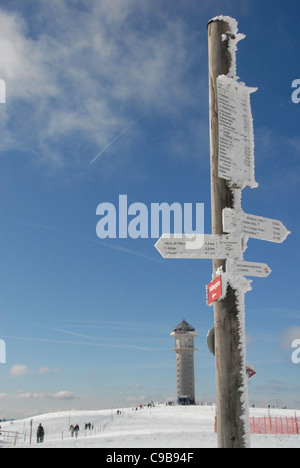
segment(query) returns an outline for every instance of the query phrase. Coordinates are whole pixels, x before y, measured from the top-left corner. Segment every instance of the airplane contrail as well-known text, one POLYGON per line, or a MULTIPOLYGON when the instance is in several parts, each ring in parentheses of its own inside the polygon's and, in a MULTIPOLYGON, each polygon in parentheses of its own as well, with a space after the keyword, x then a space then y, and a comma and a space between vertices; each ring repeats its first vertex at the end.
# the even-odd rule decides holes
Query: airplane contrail
POLYGON ((150 111, 145 114, 139 117, 139 118, 132 122, 120 133, 103 148, 90 162, 90 164, 93 164, 109 147, 114 143, 124 134, 134 125, 138 122, 150 112, 150 111))
POLYGON ((98 239, 83 235, 70 231, 53 226, 30 222, 17 220, 13 219, 8 220, 10 221, 19 224, 36 228, 46 230, 57 232, 77 238, 92 243, 96 244, 99 246, 105 247, 131 255, 133 255, 147 260, 151 260, 153 262, 162 264, 167 265, 167 263, 164 263, 162 259, 156 258, 146 254, 141 253, 141 252, 129 249, 120 245, 116 245, 112 243, 100 243, 98 239))

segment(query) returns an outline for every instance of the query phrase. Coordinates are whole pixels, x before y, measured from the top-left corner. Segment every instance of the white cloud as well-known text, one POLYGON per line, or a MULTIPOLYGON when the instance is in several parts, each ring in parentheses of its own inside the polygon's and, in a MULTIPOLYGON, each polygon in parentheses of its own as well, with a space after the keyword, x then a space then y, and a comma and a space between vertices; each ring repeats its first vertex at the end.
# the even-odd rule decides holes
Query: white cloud
POLYGON ((291 349, 292 345, 292 342, 297 339, 300 339, 300 326, 294 326, 289 328, 282 331, 280 338, 280 347, 283 348, 291 349))
POLYGON ((0 399, 23 400, 62 400, 68 401, 82 399, 85 397, 76 394, 72 392, 64 390, 61 390, 57 392, 24 392, 22 389, 15 394, 0 393, 0 399))
POLYGON ((40 96, 52 96, 56 94, 57 90, 46 77, 49 72, 49 65, 47 61, 50 55, 46 55, 50 45, 45 37, 39 41, 35 41, 29 38, 27 34, 27 26, 25 22, 18 13, 5 13, 0 11, 0 27, 1 31, 0 40, 0 53, 1 75, 5 80, 8 87, 8 95, 11 100, 22 99, 26 100, 39 99, 40 96))
POLYGON ((140 384, 134 384, 134 387, 139 390, 143 390, 143 386, 140 384))
MULTIPOLYGON (((22 17, 20 13, 8 13, 0 10, 0 75, 7 83, 6 128, 1 144, 3 149, 16 148, 31 152, 40 160, 45 160, 57 166, 66 165, 75 165, 84 161, 88 164, 93 154, 86 154, 86 147, 101 149, 133 121, 153 108, 168 115, 181 115, 181 105, 194 105, 194 95, 186 78, 186 73, 192 60, 191 34, 179 19, 173 20, 162 11, 158 19, 156 10, 147 8, 134 1, 108 0, 90 3, 80 11, 72 4, 63 0, 49 2, 41 1, 29 17, 22 17), (80 136, 81 145, 74 145, 74 138, 80 136)), ((202 54, 199 47, 196 53, 202 54)))
POLYGON ((29 374, 29 370, 27 366, 18 364, 15 365, 10 368, 9 373, 10 378, 14 378, 21 377, 25 376, 29 374))
POLYGON ((131 396, 126 398, 126 402, 131 405, 144 404, 147 402, 147 397, 143 395, 139 396, 131 396))
POLYGON ((38 372, 38 375, 43 375, 47 374, 54 373, 56 374, 61 372, 61 369, 52 369, 46 366, 44 366, 40 368, 38 372))
POLYGON ((22 399, 35 399, 44 400, 48 399, 55 400, 70 400, 81 399, 84 397, 75 394, 75 393, 68 391, 62 390, 55 393, 43 392, 37 393, 29 392, 25 393, 23 392, 18 394, 17 398, 22 399))
POLYGON ((58 373, 62 371, 62 369, 52 369, 46 366, 42 366, 37 372, 32 371, 25 365, 17 364, 13 366, 10 368, 9 373, 10 378, 14 378, 23 377, 29 375, 45 375, 51 373, 58 373))

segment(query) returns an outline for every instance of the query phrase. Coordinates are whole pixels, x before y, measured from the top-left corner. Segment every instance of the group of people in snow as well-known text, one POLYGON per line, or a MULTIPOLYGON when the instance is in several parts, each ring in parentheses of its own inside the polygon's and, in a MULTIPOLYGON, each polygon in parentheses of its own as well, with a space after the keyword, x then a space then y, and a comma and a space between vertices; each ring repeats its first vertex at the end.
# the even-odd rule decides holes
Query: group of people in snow
POLYGON ((90 423, 86 423, 85 426, 85 430, 93 430, 94 429, 94 425, 93 425, 89 422, 90 423))
POLYGON ((72 424, 69 429, 71 433, 71 437, 73 438, 75 434, 75 438, 77 439, 78 435, 80 429, 78 424, 75 425, 75 426, 72 424))
MULTIPOLYGON (((37 430, 37 443, 43 443, 44 441, 45 431, 41 423, 40 423, 37 430)), ((72 439, 75 435, 76 440, 77 439, 80 428, 78 424, 74 425, 72 424, 69 429, 71 434, 72 439)), ((94 429, 94 426, 90 423, 86 423, 85 426, 85 430, 90 429, 88 430, 94 429)))

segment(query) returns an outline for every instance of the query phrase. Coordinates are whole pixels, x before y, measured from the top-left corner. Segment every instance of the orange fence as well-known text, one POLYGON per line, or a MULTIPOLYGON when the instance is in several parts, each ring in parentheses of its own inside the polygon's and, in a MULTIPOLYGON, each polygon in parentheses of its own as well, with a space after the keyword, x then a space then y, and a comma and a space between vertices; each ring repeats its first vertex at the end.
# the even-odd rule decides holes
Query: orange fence
POLYGON ((262 418, 254 417, 250 418, 250 434, 278 434, 299 435, 299 425, 300 421, 295 417, 289 417, 284 418, 276 417, 267 417, 260 417, 262 418))
MULTIPOLYGON (((250 434, 278 434, 295 435, 299 435, 300 423, 300 418, 294 417, 287 417, 283 418, 279 417, 271 417, 270 415, 266 417, 250 417, 250 434)), ((217 432, 217 425, 215 420, 215 432, 217 432)))

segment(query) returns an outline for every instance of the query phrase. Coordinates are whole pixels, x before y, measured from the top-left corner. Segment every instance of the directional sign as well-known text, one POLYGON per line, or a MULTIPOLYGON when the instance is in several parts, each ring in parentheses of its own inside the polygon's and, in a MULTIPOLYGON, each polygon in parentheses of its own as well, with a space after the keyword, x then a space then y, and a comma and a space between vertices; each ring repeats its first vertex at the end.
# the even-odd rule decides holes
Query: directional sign
POLYGON ((257 277, 268 277, 272 271, 266 264, 260 263, 248 262, 240 261, 242 262, 236 261, 238 262, 230 262, 230 265, 227 263, 226 271, 231 275, 252 276, 257 277))
POLYGON ((239 233, 245 234, 252 238, 270 241, 271 242, 282 243, 290 233, 282 223, 281 221, 271 219, 247 214, 243 212, 237 214, 234 209, 226 208, 223 211, 223 226, 224 232, 232 233, 237 235, 239 233))
POLYGON ((220 275, 215 278, 210 284, 206 286, 207 298, 207 305, 211 305, 214 302, 222 297, 222 276, 220 275))
POLYGON ((254 188, 258 186, 255 180, 254 167, 254 141, 253 120, 251 111, 250 94, 256 91, 258 88, 250 88, 228 76, 222 75, 217 78, 218 105, 219 127, 219 149, 218 172, 219 177, 228 180, 242 189, 247 186, 254 188))
POLYGON ((253 367, 254 366, 248 365, 250 364, 246 364, 246 372, 249 380, 254 377, 257 373, 253 367))
POLYGON ((195 235, 195 246, 199 248, 192 249, 192 244, 191 237, 186 235, 170 234, 163 234, 155 246, 162 256, 164 258, 200 259, 216 259, 239 258, 241 255, 241 243, 239 238, 229 235, 195 235), (198 240, 202 238, 202 242, 198 240))

